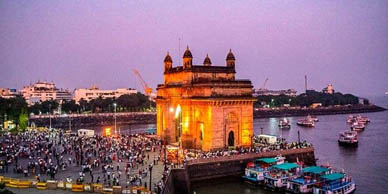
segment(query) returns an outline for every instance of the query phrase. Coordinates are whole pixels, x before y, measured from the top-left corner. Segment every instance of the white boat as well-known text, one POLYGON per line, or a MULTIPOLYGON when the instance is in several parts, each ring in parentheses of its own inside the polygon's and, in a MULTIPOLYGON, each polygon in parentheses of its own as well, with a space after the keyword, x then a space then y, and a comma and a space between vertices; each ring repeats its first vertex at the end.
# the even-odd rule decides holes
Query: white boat
POLYGON ((349 146, 357 146, 358 144, 358 135, 356 131, 347 131, 340 133, 339 137, 338 142, 340 145, 349 146))
POLYGON ((354 122, 351 127, 352 130, 355 131, 363 131, 365 129, 365 125, 361 123, 357 122, 354 122))
POLYGON ((308 115, 307 118, 307 120, 311 120, 315 122, 318 122, 320 120, 316 117, 318 116, 312 115, 308 115))
POLYGON ((285 118, 280 120, 279 121, 279 126, 278 124, 279 128, 283 128, 288 129, 291 127, 290 122, 285 118))
POLYGON ((287 180, 295 178, 301 175, 301 168, 298 164, 294 163, 282 163, 284 164, 280 164, 272 166, 271 172, 265 173, 264 177, 264 181, 265 187, 269 188, 273 190, 280 190, 286 187, 287 185, 287 180))
POLYGON ((264 180, 264 174, 268 172, 271 168, 271 166, 284 163, 285 157, 277 156, 279 157, 271 158, 263 158, 257 159, 252 162, 248 163, 246 168, 245 169, 245 173, 242 177, 244 180, 250 183, 257 184, 262 184, 264 180))
POLYGON ((314 185, 313 190, 313 194, 350 194, 355 192, 356 188, 356 186, 351 177, 344 173, 333 173, 325 175, 324 175, 320 177, 322 179, 319 183, 314 185))
POLYGON ((287 186, 286 191, 288 193, 294 193, 298 194, 307 193, 312 193, 313 191, 313 186, 319 182, 321 176, 331 173, 331 169, 326 167, 316 166, 308 166, 310 167, 303 168, 302 171, 303 172, 302 176, 293 179, 289 179, 287 182, 287 186))
POLYGON ((297 125, 307 127, 313 127, 315 126, 315 122, 312 120, 302 119, 297 121, 297 125))

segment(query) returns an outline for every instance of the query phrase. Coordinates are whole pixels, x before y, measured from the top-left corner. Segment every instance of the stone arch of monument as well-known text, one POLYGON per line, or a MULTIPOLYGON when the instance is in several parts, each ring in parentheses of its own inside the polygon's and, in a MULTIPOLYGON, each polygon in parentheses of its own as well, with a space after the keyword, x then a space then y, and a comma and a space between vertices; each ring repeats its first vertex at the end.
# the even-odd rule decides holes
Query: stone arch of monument
POLYGON ((226 114, 224 118, 225 127, 224 134, 224 145, 225 147, 234 146, 239 146, 240 142, 240 119, 238 114, 234 112, 230 112, 226 114))

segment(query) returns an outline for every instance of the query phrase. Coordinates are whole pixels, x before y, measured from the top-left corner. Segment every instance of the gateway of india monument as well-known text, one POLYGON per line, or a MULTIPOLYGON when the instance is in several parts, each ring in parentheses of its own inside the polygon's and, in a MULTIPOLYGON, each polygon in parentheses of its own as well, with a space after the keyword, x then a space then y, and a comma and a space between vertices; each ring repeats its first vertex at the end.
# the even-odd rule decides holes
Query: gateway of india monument
POLYGON ((171 57, 168 52, 164 60, 164 83, 157 86, 157 136, 169 144, 176 144, 188 149, 194 148, 206 151, 225 148, 232 146, 250 146, 253 134, 253 104, 255 100, 252 96, 252 84, 250 80, 239 80, 235 78, 235 58, 231 50, 227 54, 225 66, 213 66, 209 57, 210 56, 206 56, 202 65, 193 65, 193 56, 188 46, 183 56, 183 66, 179 66, 173 67, 173 62, 171 57))

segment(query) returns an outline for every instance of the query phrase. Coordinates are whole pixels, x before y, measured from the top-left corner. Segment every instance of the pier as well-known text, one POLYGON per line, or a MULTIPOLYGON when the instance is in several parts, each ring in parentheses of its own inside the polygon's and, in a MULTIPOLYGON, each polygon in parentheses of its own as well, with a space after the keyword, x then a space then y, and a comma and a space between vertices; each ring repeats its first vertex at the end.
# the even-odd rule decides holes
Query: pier
POLYGON ((294 162, 298 161, 303 162, 307 165, 315 165, 316 163, 313 147, 309 147, 305 148, 293 149, 255 153, 251 153, 236 155, 213 158, 199 159, 189 160, 184 167, 179 169, 173 169, 167 179, 163 193, 164 194, 187 193, 192 193, 191 185, 194 183, 214 179, 233 176, 238 177, 243 175, 247 163, 258 158, 271 157, 275 157, 279 155, 286 157, 286 160, 290 162, 294 162))

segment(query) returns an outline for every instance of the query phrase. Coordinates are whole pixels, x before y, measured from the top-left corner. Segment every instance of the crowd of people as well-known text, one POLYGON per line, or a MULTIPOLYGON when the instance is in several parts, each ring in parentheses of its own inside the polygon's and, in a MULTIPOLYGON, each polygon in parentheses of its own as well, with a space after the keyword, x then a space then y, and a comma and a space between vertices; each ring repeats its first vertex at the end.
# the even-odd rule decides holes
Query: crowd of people
POLYGON ((185 156, 184 161, 188 161, 196 159, 216 158, 218 157, 236 155, 240 154, 255 153, 267 152, 285 150, 290 149, 294 149, 312 147, 312 144, 305 141, 299 142, 290 142, 292 143, 287 142, 284 138, 281 138, 277 139, 275 143, 269 143, 265 140, 258 139, 260 138, 253 138, 253 146, 249 147, 241 147, 234 149, 230 149, 211 151, 205 152, 197 151, 188 151, 183 155, 185 156))
MULTIPOLYGON (((30 131, 16 134, 4 133, 0 135, 0 173, 12 173, 17 177, 34 177, 37 181, 54 180, 59 180, 81 184, 84 183, 95 183, 110 186, 119 185, 124 187, 137 186, 143 186, 147 188, 147 184, 150 172, 154 166, 158 166, 159 174, 154 174, 154 178, 160 178, 152 184, 154 193, 161 193, 166 184, 172 168, 176 168, 178 165, 164 159, 169 158, 162 156, 165 151, 160 141, 150 136, 144 135, 119 135, 111 137, 96 135, 90 136, 80 136, 76 134, 66 133, 60 130, 52 131, 30 131)), ((184 150, 183 161, 179 164, 182 168, 189 161, 195 159, 215 158, 219 157, 250 153, 256 153, 299 148, 311 147, 312 145, 306 142, 298 142, 288 143, 283 139, 279 139, 274 143, 268 143, 266 140, 254 139, 254 143, 252 147, 241 147, 230 150, 222 150, 205 152, 197 150, 184 150)))
MULTIPOLYGON (((133 186, 147 186, 146 178, 150 171, 154 165, 163 165, 161 158, 162 149, 160 140, 144 135, 119 135, 115 137, 109 137, 96 135, 89 137, 63 133, 62 131, 42 132, 34 131, 30 131, 16 134, 6 133, 0 135, 0 172, 12 174, 17 177, 34 177, 37 181, 52 180, 61 180, 69 182, 84 183, 96 183, 103 184, 108 186, 119 185, 126 187, 133 186)), ((164 166, 165 170, 161 178, 161 182, 157 182, 154 186, 155 191, 161 190, 164 184, 163 181, 167 175, 169 168, 164 166)))

